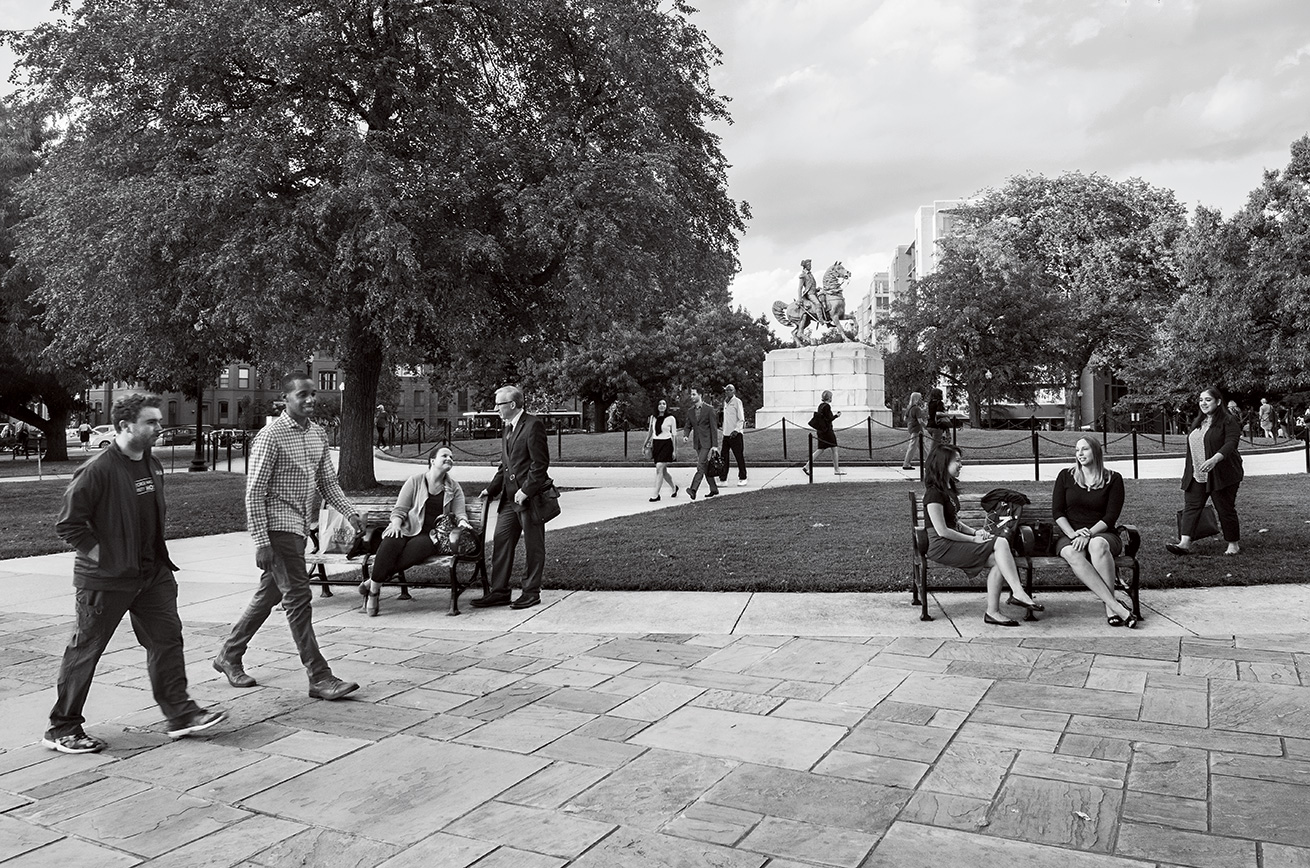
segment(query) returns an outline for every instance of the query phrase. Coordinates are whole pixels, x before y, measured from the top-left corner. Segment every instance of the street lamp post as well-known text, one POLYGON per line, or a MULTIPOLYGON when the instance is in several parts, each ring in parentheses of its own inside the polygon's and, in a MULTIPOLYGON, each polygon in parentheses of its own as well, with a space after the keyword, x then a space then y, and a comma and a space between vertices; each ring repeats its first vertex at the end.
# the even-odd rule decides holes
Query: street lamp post
POLYGON ((984 400, 987 405, 987 428, 992 427, 991 390, 991 382, 994 376, 989 368, 984 374, 986 382, 984 400))

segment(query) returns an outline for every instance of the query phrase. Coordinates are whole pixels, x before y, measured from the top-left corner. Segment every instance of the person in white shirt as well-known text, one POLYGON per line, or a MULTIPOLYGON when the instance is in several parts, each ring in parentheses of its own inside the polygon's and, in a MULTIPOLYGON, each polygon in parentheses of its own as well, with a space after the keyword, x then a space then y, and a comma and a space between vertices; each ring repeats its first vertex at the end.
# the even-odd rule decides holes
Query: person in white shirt
POLYGON ((741 400, 737 398, 734 385, 729 384, 724 387, 725 396, 723 410, 722 447, 724 454, 723 468, 720 477, 721 482, 726 483, 728 478, 729 456, 735 456, 737 466, 739 487, 747 485, 747 470, 744 458, 744 409, 741 400))

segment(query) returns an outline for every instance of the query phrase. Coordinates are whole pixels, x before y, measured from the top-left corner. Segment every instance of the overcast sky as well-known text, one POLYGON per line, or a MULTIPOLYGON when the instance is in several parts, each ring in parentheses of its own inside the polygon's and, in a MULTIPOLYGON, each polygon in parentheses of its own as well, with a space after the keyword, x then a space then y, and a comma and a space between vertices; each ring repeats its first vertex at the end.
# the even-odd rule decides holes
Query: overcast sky
POLYGON ((690 0, 702 10, 693 18, 724 54, 712 83, 730 99, 734 124, 721 130, 733 197, 749 202, 754 214, 741 246, 741 267, 733 297, 754 314, 767 312, 774 298, 792 298, 800 259, 813 258, 816 277, 838 258, 853 272, 847 300, 863 298, 874 271, 884 268, 895 246, 912 241, 914 209, 937 199, 963 198, 1020 173, 1098 172, 1117 180, 1135 176, 1173 191, 1191 209, 1200 203, 1232 214, 1261 181, 1263 169, 1286 167, 1291 142, 1310 131, 1310 2, 1301 0, 832 0, 690 0))
MULTIPOLYGON (((734 124, 721 128, 733 198, 749 202, 755 215, 741 244, 742 270, 733 287, 735 300, 755 314, 766 313, 775 298, 792 298, 800 259, 812 258, 817 276, 839 258, 854 272, 847 295, 856 303, 897 245, 912 241, 914 210, 935 200, 966 197, 1018 173, 1098 172, 1117 180, 1134 176, 1173 190, 1190 208, 1201 203, 1231 213, 1261 181, 1262 169, 1285 167, 1290 143, 1310 128, 1310 0, 690 0, 701 9, 693 18, 724 54, 713 85, 730 99, 734 124)), ((50 16, 48 0, 0 0, 0 28, 25 28, 50 16)), ((6 53, 0 61, 6 78, 12 58, 6 53)))

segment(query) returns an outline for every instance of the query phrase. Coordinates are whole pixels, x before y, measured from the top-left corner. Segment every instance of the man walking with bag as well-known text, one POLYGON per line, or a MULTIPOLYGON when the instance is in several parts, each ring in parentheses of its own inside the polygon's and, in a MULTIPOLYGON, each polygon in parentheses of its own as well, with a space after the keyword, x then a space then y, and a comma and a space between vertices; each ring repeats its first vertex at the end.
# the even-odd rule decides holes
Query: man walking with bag
POLYGON ((544 424, 536 417, 523 411, 524 399, 523 391, 514 385, 497 389, 495 397, 496 409, 503 422, 501 462, 489 486, 481 493, 490 500, 500 500, 494 536, 489 593, 470 602, 473 607, 482 608, 509 605, 516 610, 539 605, 545 557, 545 530, 543 518, 549 520, 549 515, 541 513, 542 503, 548 494, 554 494, 554 486, 548 474, 549 462, 548 441, 544 424), (520 596, 511 602, 509 583, 514 563, 515 549, 521 535, 525 539, 526 567, 520 596))
POLYGON ((729 456, 735 457, 738 473, 738 487, 747 486, 747 472, 744 456, 744 408, 742 402, 736 395, 734 384, 727 384, 724 389, 725 397, 723 411, 722 441, 723 447, 723 466, 718 480, 726 485, 729 469, 729 456))
POLYGON ((708 462, 711 451, 717 452, 719 448, 719 440, 714 409, 703 401, 700 391, 694 388, 690 390, 692 405, 687 414, 683 440, 686 444, 690 439, 697 454, 696 472, 688 489, 688 496, 694 501, 702 478, 708 482, 709 490, 706 497, 717 496, 718 490, 714 474, 708 471, 708 462))
POLYGON ((181 621, 177 609, 177 585, 163 535, 165 516, 162 464, 149 452, 162 427, 159 397, 134 394, 116 400, 110 414, 117 435, 105 450, 79 467, 65 492, 56 533, 77 550, 74 572, 76 628, 66 648, 58 678, 57 698, 42 745, 63 753, 98 753, 106 743, 83 732, 83 710, 97 665, 124 614, 129 614, 135 635, 146 650, 148 672, 154 698, 168 719, 167 734, 176 739, 208 728, 224 720, 225 714, 201 709, 188 695, 181 621))
POLYGON ((323 428, 310 419, 317 396, 312 381, 303 374, 291 374, 282 379, 284 413, 257 434, 249 451, 246 493, 247 525, 256 546, 256 564, 262 571, 259 587, 211 665, 226 676, 233 688, 255 687, 257 681, 245 672, 241 661, 250 642, 278 602, 282 602, 293 639, 309 678, 309 697, 334 701, 358 689, 358 684, 336 678, 319 649, 312 623, 312 595, 304 557, 308 530, 318 511, 318 494, 347 519, 358 534, 363 524, 339 485, 323 428))

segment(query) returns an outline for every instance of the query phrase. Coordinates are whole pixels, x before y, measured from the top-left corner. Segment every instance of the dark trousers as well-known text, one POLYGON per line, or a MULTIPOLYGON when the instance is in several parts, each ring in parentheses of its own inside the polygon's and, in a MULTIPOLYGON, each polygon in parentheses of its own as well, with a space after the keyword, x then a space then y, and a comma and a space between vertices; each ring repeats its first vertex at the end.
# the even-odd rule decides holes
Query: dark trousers
POLYGON ((421 563, 439 551, 428 533, 421 533, 410 537, 384 537, 374 558, 370 575, 371 581, 386 582, 393 574, 421 563))
POLYGON ((724 454, 724 466, 719 478, 721 482, 727 482, 729 466, 728 455, 735 456, 739 480, 747 480, 747 471, 744 459, 744 438, 741 432, 723 436, 722 447, 724 454))
POLYGON ((278 603, 282 602, 293 639, 312 683, 332 676, 330 668, 320 651, 312 623, 312 595, 304 558, 305 538, 293 533, 275 531, 269 534, 275 560, 272 568, 263 572, 258 589, 222 647, 220 657, 232 663, 240 663, 250 642, 278 603))
POLYGON ((1184 506, 1181 528, 1184 534, 1190 536, 1192 531, 1208 497, 1215 509, 1225 542, 1240 542, 1240 521, 1235 508, 1235 503, 1240 483, 1207 492, 1205 484, 1190 480, 1184 492, 1184 506))
POLYGON ((377 440, 377 446, 384 448, 387 446, 385 434, 385 426, 377 426, 376 428, 378 437, 377 440))
POLYGON ((493 549, 489 583, 492 594, 508 594, 510 578, 513 568, 516 547, 521 535, 524 539, 526 552, 526 570, 522 585, 522 593, 529 597, 539 595, 544 571, 545 551, 545 525, 531 521, 526 505, 517 509, 508 494, 502 502, 498 515, 493 538, 493 549))
POLYGON ((55 738, 82 732, 83 710, 97 665, 125 613, 130 613, 132 626, 138 641, 147 651, 147 668, 154 698, 168 720, 178 720, 198 710, 198 706, 188 695, 181 622, 177 610, 177 585, 170 570, 165 569, 138 591, 114 591, 77 589, 75 599, 77 626, 65 650, 58 679, 57 700, 50 714, 50 736, 55 738))
POLYGON ((717 486, 715 477, 707 472, 707 468, 710 449, 708 446, 696 450, 697 454, 696 470, 688 490, 695 494, 702 479, 707 481, 711 492, 717 493, 717 486))

